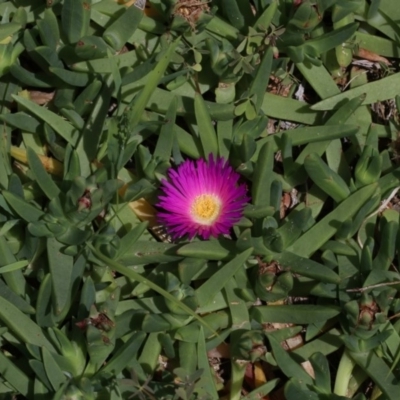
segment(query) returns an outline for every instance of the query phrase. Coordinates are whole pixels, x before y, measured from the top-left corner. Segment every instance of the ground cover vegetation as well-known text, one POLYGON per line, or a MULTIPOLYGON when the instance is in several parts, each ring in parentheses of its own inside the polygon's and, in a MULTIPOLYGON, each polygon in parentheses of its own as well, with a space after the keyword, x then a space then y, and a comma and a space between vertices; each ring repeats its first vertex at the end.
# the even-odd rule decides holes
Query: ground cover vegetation
POLYGON ((0 0, 0 398, 5 399, 226 399, 313 400, 366 399, 399 400, 400 356, 399 191, 400 11, 398 0, 130 0, 0 0))

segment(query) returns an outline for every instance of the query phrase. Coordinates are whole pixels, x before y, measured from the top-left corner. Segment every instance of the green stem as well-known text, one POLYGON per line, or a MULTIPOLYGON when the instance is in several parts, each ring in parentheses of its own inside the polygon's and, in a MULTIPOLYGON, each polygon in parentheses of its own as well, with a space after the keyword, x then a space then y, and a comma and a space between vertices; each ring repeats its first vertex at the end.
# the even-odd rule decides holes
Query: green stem
POLYGON ((346 396, 353 369, 356 364, 354 360, 351 358, 346 350, 344 350, 342 357, 340 361, 336 377, 334 389, 334 394, 341 396, 346 396))
POLYGON ((232 376, 230 392, 230 400, 238 400, 241 398, 241 394, 242 386, 246 369, 246 365, 248 364, 248 361, 240 360, 233 360, 231 364, 232 366, 232 376))

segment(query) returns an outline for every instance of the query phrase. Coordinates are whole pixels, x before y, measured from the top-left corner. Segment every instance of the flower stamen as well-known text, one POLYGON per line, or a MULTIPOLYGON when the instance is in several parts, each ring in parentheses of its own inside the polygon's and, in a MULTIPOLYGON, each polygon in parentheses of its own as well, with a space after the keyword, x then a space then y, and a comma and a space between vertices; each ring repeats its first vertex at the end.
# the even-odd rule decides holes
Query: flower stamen
POLYGON ((209 194, 203 194, 195 197, 195 198, 191 206, 191 214, 196 222, 203 225, 212 225, 216 221, 220 214, 221 208, 221 201, 217 196, 209 194))

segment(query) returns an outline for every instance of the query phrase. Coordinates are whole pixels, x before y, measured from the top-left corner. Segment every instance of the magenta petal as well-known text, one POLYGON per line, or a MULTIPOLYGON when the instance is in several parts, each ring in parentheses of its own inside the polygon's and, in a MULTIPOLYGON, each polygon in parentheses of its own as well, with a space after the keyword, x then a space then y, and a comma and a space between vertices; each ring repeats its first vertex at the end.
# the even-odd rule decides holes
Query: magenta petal
POLYGON ((239 221, 242 216, 244 207, 249 200, 246 194, 246 186, 238 183, 240 176, 223 158, 214 159, 211 154, 207 162, 202 159, 195 161, 188 160, 179 165, 177 169, 169 169, 168 174, 169 179, 161 182, 162 195, 160 195, 157 205, 161 210, 157 216, 160 223, 164 225, 171 236, 175 238, 186 236, 193 238, 196 234, 208 240, 210 236, 216 237, 221 234, 227 234, 232 226, 239 221), (193 201, 203 194, 218 199, 219 210, 214 219, 201 223, 193 214, 193 201))

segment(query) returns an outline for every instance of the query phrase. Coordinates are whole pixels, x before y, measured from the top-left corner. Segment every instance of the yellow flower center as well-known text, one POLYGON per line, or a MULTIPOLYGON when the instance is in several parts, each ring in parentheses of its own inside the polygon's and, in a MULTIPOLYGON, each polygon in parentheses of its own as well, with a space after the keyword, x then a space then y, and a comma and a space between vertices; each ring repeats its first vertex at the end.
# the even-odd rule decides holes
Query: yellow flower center
POLYGON ((191 206, 191 214, 196 222, 205 225, 212 225, 216 220, 220 214, 221 208, 221 201, 217 196, 209 194, 204 194, 196 197, 193 202, 191 206))

